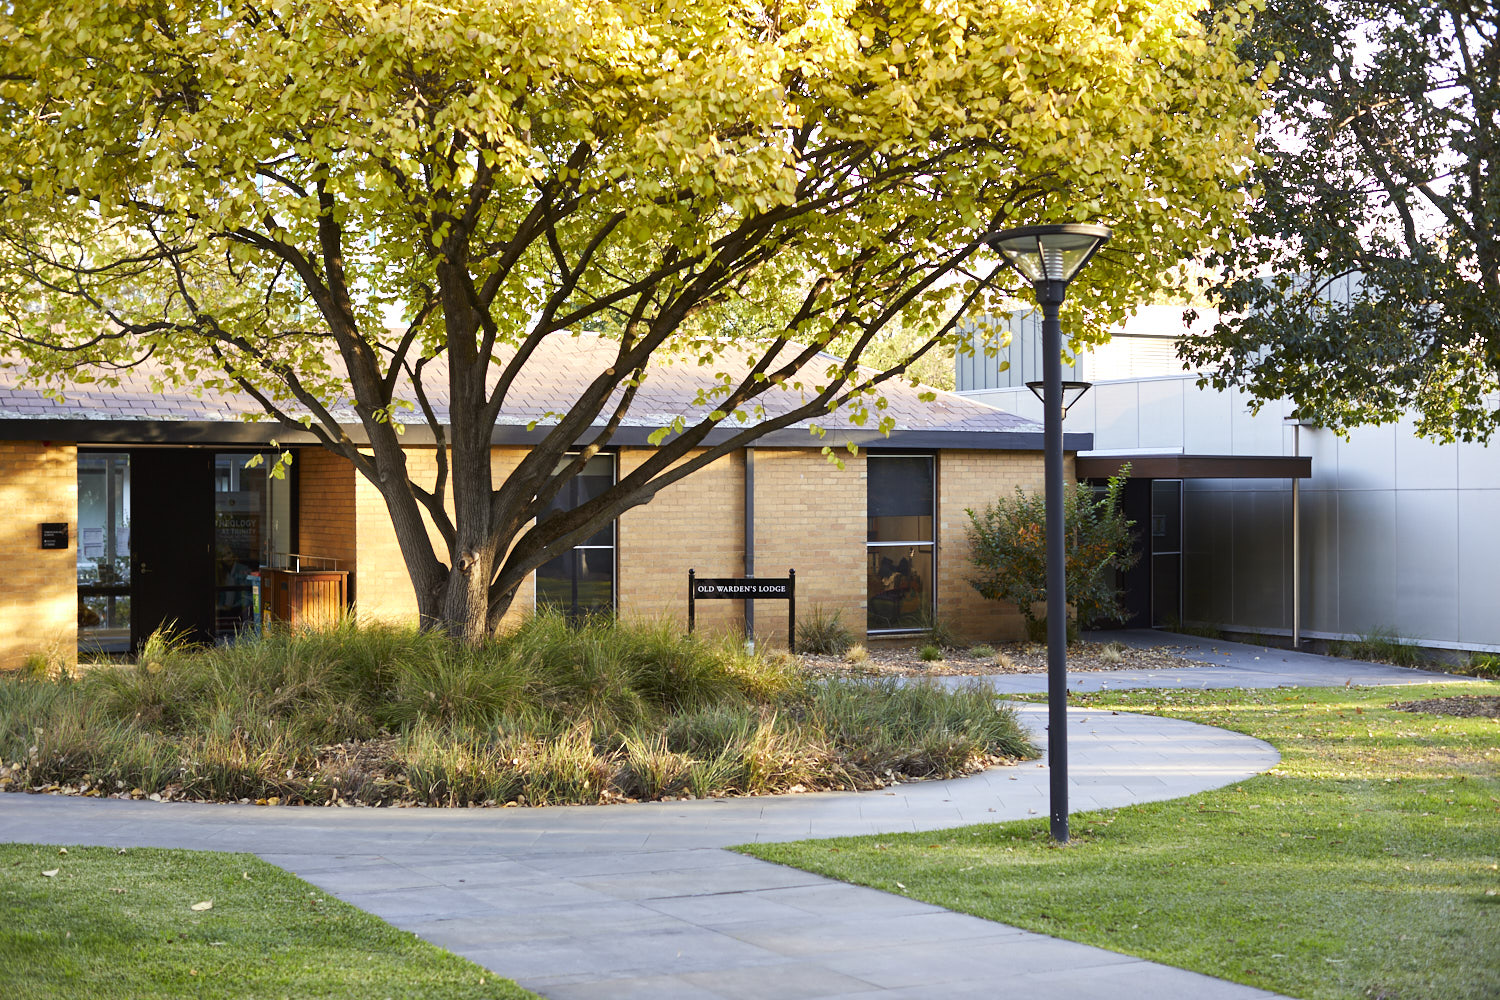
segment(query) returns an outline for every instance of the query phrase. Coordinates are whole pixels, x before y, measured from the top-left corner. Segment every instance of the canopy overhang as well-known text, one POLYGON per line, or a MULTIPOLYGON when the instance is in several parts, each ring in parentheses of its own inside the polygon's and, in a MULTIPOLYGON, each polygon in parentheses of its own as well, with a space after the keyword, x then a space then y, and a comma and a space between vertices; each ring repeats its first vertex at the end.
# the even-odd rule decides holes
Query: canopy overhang
POLYGON ((1102 479, 1117 475, 1126 464, 1130 465, 1129 477, 1145 479, 1306 479, 1311 477, 1311 457, 1154 454, 1147 453, 1099 456, 1079 455, 1076 460, 1076 473, 1079 479, 1102 479))

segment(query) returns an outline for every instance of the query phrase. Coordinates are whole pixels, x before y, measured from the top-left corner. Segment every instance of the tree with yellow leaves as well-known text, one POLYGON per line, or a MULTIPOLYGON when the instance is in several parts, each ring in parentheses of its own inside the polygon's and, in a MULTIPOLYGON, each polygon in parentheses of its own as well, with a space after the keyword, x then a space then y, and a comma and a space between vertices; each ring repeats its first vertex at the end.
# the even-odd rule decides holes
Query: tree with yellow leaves
POLYGON ((1079 337, 1099 337, 1106 321, 1161 290, 1177 261, 1226 244, 1239 227, 1263 82, 1234 52, 1245 9, 1209 16, 1197 0, 720 2, 716 0, 118 0, 13 0, 0 13, 0 299, 6 332, 38 380, 109 379, 110 366, 150 360, 164 381, 234 389, 349 460, 384 497, 425 623, 473 640, 493 629, 530 572, 657 491, 767 433, 841 408, 879 421, 879 387, 953 334, 964 312, 995 308, 1007 293, 981 236, 1004 225, 1082 219, 1111 223, 1117 235, 1070 301, 1079 337), (660 426, 649 459, 573 510, 546 515, 557 494, 615 434, 663 353, 709 360, 734 356, 696 411, 660 426), (488 457, 493 430, 518 374, 542 343, 586 330, 604 330, 613 355, 512 472, 496 477, 488 457), (400 431, 410 423, 428 424, 441 464, 435 489, 408 476, 400 431), (855 367, 867 345, 895 323, 931 333, 878 372, 855 367), (422 373, 441 371, 446 419, 431 406, 422 373), (817 353, 837 337, 848 364, 817 353))

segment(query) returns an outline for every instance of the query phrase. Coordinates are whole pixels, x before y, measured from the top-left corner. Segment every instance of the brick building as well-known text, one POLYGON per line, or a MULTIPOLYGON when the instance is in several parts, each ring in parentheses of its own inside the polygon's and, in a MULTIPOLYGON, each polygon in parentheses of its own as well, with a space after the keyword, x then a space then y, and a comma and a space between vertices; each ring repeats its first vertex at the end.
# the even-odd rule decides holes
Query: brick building
MULTIPOLYGON (((128 650, 164 622, 224 640, 253 623, 256 572, 289 561, 348 573, 348 599, 361 616, 413 619, 416 602, 382 500, 347 460, 256 416, 254 401, 219 394, 156 391, 147 372, 131 372, 114 388, 81 383, 55 401, 0 370, 0 494, 10 515, 0 528, 0 668, 17 667, 36 652, 70 655, 74 649, 128 650), (295 453, 289 476, 279 479, 266 474, 273 441, 295 453)), ((688 569, 709 577, 780 576, 795 568, 799 616, 815 605, 839 613, 853 632, 875 638, 915 633, 936 613, 976 640, 1017 636, 1021 621, 1013 610, 983 600, 969 587, 965 511, 1013 490, 1042 488, 1042 433, 1037 423, 942 392, 927 403, 909 386, 893 385, 885 393, 896 428, 886 437, 833 415, 820 422, 822 437, 802 425, 774 432, 681 481, 536 573, 512 610, 525 615, 541 602, 686 622, 688 569), (861 448, 837 469, 822 453, 852 442, 861 448)), ((496 428, 491 455, 497 481, 545 431, 547 414, 566 410, 581 379, 600 365, 606 342, 580 337, 556 340, 529 363, 496 428)), ((608 453, 594 460, 576 482, 585 491, 625 474, 649 454, 651 431, 692 410, 707 369, 686 362, 654 369, 608 453)), ((413 477, 435 479, 437 452, 425 424, 413 422, 404 435, 413 477)), ((753 633, 763 641, 785 641, 786 603, 758 600, 753 609, 753 633)), ((745 601, 700 602, 699 627, 744 630, 745 601)), ((426 386, 442 419, 442 372, 435 370, 426 386)), ((1068 435, 1068 452, 1089 447, 1088 435, 1068 435)))

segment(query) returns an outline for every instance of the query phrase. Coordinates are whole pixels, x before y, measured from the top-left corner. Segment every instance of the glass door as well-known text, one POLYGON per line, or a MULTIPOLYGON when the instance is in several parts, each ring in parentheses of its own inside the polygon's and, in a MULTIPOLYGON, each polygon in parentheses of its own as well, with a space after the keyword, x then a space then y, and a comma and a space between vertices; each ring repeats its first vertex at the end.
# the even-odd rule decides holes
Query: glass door
POLYGON ((78 460, 78 530, 77 561, 79 650, 86 653, 120 653, 128 650, 131 643, 131 561, 130 557, 131 505, 130 461, 128 453, 80 452, 78 460))
POLYGON ((1151 485, 1151 549, 1152 627, 1178 627, 1182 619, 1182 480, 1154 480, 1151 485))
POLYGON ((290 479, 273 477, 267 473, 274 462, 274 457, 252 452, 248 453, 219 453, 214 456, 214 634, 217 641, 227 641, 244 631, 253 631, 256 625, 255 594, 259 569, 277 564, 276 557, 291 552, 290 521, 290 479))

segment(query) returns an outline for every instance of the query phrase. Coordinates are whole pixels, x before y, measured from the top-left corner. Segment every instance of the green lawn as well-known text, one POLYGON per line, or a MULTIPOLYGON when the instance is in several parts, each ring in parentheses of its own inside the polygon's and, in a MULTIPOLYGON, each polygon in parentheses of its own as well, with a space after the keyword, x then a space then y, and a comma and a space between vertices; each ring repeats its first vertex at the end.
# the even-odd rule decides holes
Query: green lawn
POLYGON ((1078 696, 1073 704, 1153 712, 1249 733, 1273 743, 1284 756, 1279 768, 1224 789, 1170 802, 1074 815, 1072 844, 1062 849, 1049 842, 1045 819, 921 834, 744 846, 746 853, 1046 933, 1304 998, 1452 1000, 1500 997, 1500 725, 1489 719, 1392 711, 1391 702, 1467 694, 1500 695, 1500 683, 1369 689, 1141 692, 1078 696))
POLYGON ((6 1000, 155 1000, 159 998, 270 1000, 282 998, 516 1000, 536 995, 331 897, 312 886, 249 855, 149 849, 67 848, 0 844, 0 981, 6 1000))

